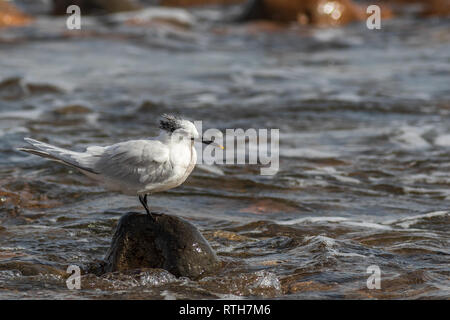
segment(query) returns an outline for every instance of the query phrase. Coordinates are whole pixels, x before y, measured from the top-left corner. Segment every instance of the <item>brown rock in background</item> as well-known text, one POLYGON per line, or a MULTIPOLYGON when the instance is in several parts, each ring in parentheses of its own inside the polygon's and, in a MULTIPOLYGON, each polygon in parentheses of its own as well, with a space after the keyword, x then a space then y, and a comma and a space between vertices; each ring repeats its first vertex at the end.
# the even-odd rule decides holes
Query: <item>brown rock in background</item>
MULTIPOLYGON (((249 0, 247 4, 245 12, 239 20, 241 21, 258 20, 268 20, 287 23, 296 21, 301 24, 326 25, 324 26, 343 25, 355 21, 365 20, 367 16, 364 7, 356 4, 350 0, 249 0)), ((242 0, 162 0, 160 4, 170 6, 189 6, 211 4, 233 4, 247 2, 242 0)), ((383 17, 391 16, 390 10, 383 8, 382 13, 386 13, 383 17)))
MULTIPOLYGON (((359 5, 350 0, 233 0, 161 0, 158 4, 162 6, 179 7, 183 7, 209 5, 227 5, 249 3, 249 8, 243 20, 265 19, 280 22, 291 22, 296 21, 302 24, 325 25, 343 25, 355 21, 365 20, 367 16, 365 10, 370 1, 363 5, 359 5)), ((138 0, 53 0, 53 14, 66 14, 66 10, 68 6, 74 4, 80 6, 83 13, 111 13, 134 10, 139 8, 138 0)), ((422 4, 422 9, 421 13, 426 16, 445 16, 450 14, 450 0, 391 0, 383 2, 385 4, 376 3, 382 7, 382 18, 391 18, 393 15, 389 7, 396 4, 400 6, 414 4, 422 4)), ((4 1, 0 0, 0 4, 4 1)))
POLYGON ((334 1, 322 0, 303 0, 299 1, 291 0, 263 0, 264 10, 268 17, 280 21, 297 21, 302 24, 327 25, 339 25, 348 23, 353 21, 362 20, 365 18, 364 10, 349 0, 338 0, 334 1))
POLYGON ((82 13, 86 14, 97 13, 115 13, 125 11, 130 11, 134 10, 139 9, 139 4, 132 0, 53 0, 53 14, 58 15, 65 15, 68 7, 71 5, 76 5, 80 7, 82 13))
POLYGON ((423 16, 450 16, 450 0, 388 0, 390 1, 385 0, 385 4, 394 5, 405 6, 414 4, 415 5, 421 5, 421 8, 419 14, 423 16))
POLYGON ((195 6, 210 5, 226 5, 237 4, 245 2, 245 0, 161 0, 158 4, 162 6, 181 7, 195 6))
POLYGON ((23 26, 28 24, 32 21, 31 17, 27 16, 14 6, 2 0, 0 0, 0 27, 8 27, 23 26))
POLYGON ((428 0, 426 4, 425 8, 423 12, 423 15, 428 16, 450 16, 450 0, 428 0))

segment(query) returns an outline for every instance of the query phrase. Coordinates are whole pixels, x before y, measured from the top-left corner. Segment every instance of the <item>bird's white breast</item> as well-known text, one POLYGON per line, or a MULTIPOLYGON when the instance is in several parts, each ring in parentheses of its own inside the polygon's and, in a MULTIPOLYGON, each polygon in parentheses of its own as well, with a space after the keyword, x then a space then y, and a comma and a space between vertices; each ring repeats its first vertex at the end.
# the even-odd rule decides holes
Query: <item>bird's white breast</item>
POLYGON ((194 143, 190 141, 186 141, 188 142, 172 144, 170 146, 170 156, 169 160, 172 166, 172 173, 165 183, 157 184, 150 184, 145 188, 148 193, 165 191, 176 187, 182 184, 192 172, 195 166, 197 160, 197 156, 196 151, 194 147, 194 143))

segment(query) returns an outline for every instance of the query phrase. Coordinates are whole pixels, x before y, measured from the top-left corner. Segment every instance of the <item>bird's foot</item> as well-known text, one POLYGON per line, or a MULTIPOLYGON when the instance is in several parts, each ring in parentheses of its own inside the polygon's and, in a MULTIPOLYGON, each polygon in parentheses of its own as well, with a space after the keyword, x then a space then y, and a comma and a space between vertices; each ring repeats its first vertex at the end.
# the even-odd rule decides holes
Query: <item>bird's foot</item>
POLYGON ((155 222, 156 220, 155 216, 150 211, 146 210, 147 215, 146 213, 146 215, 151 222, 155 222))

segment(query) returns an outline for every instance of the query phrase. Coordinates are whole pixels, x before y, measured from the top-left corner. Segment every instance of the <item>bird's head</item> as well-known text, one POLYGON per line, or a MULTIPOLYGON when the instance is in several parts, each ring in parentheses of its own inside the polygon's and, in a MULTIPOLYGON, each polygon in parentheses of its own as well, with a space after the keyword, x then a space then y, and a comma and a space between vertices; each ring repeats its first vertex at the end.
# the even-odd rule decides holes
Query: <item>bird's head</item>
POLYGON ((201 142, 205 144, 211 144, 215 146, 219 147, 223 149, 223 146, 217 144, 210 140, 203 140, 200 136, 195 126, 192 122, 173 115, 163 114, 160 123, 160 129, 173 139, 178 139, 182 140, 186 139, 192 141, 196 141, 201 142))

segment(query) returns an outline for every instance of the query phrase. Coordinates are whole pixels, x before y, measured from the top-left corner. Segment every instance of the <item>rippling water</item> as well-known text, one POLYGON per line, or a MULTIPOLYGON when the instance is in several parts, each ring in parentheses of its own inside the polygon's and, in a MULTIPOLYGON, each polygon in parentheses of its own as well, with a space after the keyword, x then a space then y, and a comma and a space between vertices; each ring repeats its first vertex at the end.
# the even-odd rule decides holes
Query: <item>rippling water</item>
POLYGON ((182 24, 148 23, 141 25, 126 23, 126 17, 84 18, 83 31, 67 32, 64 19, 41 17, 29 28, 0 31, 0 298, 138 298, 142 299, 276 297, 281 298, 450 298, 449 240, 450 190, 450 41, 448 20, 401 18, 384 22, 382 31, 368 31, 363 23, 338 29, 292 28, 259 32, 258 25, 235 25, 215 21, 220 12, 209 10, 182 14, 182 24), (79 151, 91 144, 104 145, 155 134, 158 115, 165 112, 182 114, 193 120, 203 120, 203 128, 280 128, 280 171, 274 176, 260 176, 258 166, 220 166, 197 169, 182 187, 150 197, 152 209, 185 217, 199 228, 227 266, 217 274, 197 281, 178 279, 163 270, 145 270, 129 274, 83 275, 81 291, 69 291, 65 283, 68 264, 84 266, 104 256, 118 218, 127 211, 142 210, 136 198, 104 191, 82 175, 54 163, 14 151, 29 136, 79 151), (381 290, 367 290, 366 283, 369 265, 381 267, 381 290))

